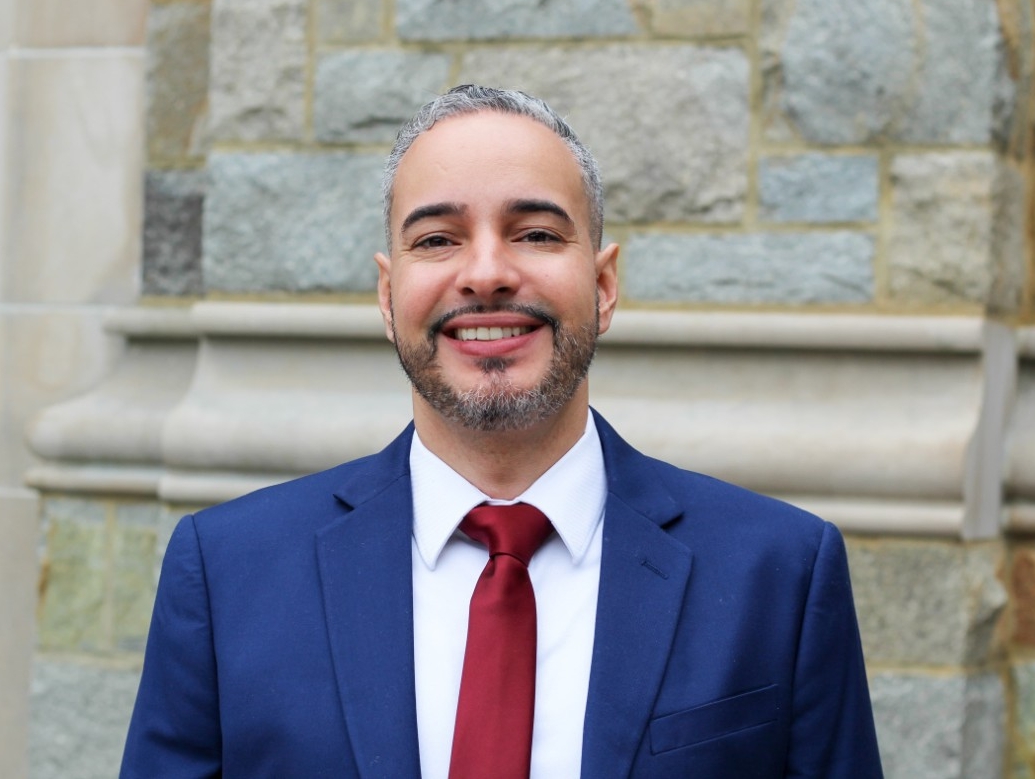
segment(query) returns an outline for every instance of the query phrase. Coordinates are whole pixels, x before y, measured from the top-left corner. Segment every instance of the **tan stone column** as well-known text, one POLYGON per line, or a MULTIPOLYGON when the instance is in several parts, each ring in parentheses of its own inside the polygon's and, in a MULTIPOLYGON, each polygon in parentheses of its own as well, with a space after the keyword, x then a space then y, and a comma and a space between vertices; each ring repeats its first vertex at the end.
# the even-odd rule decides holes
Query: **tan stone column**
POLYGON ((0 592, 3 596, 0 600, 0 776, 21 779, 27 776, 27 756, 29 676, 32 653, 37 573, 36 543, 37 533, 38 500, 35 491, 0 487, 0 592))

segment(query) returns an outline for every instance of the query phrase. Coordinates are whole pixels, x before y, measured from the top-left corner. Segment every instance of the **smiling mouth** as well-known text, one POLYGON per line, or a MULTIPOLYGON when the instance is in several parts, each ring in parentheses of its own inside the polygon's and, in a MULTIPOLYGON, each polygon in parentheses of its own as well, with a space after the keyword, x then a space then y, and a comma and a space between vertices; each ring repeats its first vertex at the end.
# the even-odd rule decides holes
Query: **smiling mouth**
POLYGON ((493 341, 520 336, 531 332, 534 328, 530 326, 521 326, 519 327, 476 327, 458 328, 451 335, 456 339, 462 341, 493 341))

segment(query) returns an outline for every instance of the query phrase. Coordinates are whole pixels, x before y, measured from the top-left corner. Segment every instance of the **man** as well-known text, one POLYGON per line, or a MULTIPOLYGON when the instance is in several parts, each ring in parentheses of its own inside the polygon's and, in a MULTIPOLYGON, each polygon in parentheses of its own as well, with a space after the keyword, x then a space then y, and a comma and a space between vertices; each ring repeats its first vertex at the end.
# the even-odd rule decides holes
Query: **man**
POLYGON ((385 172, 387 255, 378 254, 380 306, 389 337, 413 386, 413 425, 379 454, 205 510, 180 522, 167 550, 122 777, 534 777, 538 779, 637 777, 870 779, 881 774, 842 539, 833 526, 782 503, 650 459, 632 449, 589 407, 586 375, 598 336, 610 326, 617 296, 616 245, 601 246, 602 196, 596 164, 565 123, 542 102, 522 94, 465 85, 426 105, 401 133, 385 172), (539 551, 486 555, 492 532, 511 532, 526 515, 549 517, 539 551), (505 578, 521 581, 521 605, 494 623, 477 590, 505 578), (526 617, 534 594, 531 639, 501 638, 526 617), (487 532, 470 523, 487 510, 500 523, 487 532), (535 692, 524 693, 526 658, 535 692))

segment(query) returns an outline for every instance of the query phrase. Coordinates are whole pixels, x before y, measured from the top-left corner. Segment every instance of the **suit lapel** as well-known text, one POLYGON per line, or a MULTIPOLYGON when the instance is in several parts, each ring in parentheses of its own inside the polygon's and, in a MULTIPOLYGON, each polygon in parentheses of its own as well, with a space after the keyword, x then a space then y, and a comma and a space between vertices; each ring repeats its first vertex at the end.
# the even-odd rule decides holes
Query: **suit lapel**
POLYGON ((383 452, 362 463, 335 495, 353 509, 344 517, 318 533, 316 543, 326 621, 337 682, 352 748, 361 777, 420 776, 415 705, 411 559, 412 503, 408 461, 411 427, 383 452))
POLYGON ((648 459, 627 445, 598 415, 596 420, 604 451, 609 493, 605 511, 601 575, 592 664, 583 743, 582 774, 597 779, 623 779, 629 775, 665 671, 691 569, 691 552, 686 546, 670 537, 661 527, 680 515, 680 510, 648 459))

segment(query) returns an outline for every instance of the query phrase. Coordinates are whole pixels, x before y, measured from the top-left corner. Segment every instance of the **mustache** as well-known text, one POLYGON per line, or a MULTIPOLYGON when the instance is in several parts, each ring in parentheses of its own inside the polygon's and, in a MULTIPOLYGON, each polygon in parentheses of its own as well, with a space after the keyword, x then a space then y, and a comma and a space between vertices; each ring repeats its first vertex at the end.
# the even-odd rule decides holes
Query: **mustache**
POLYGON ((543 308, 528 304, 503 304, 492 306, 477 304, 454 309, 444 314, 432 323, 428 334, 432 339, 446 328, 456 317, 472 314, 501 313, 513 313, 523 315, 540 321, 550 326, 556 334, 560 321, 543 308))

